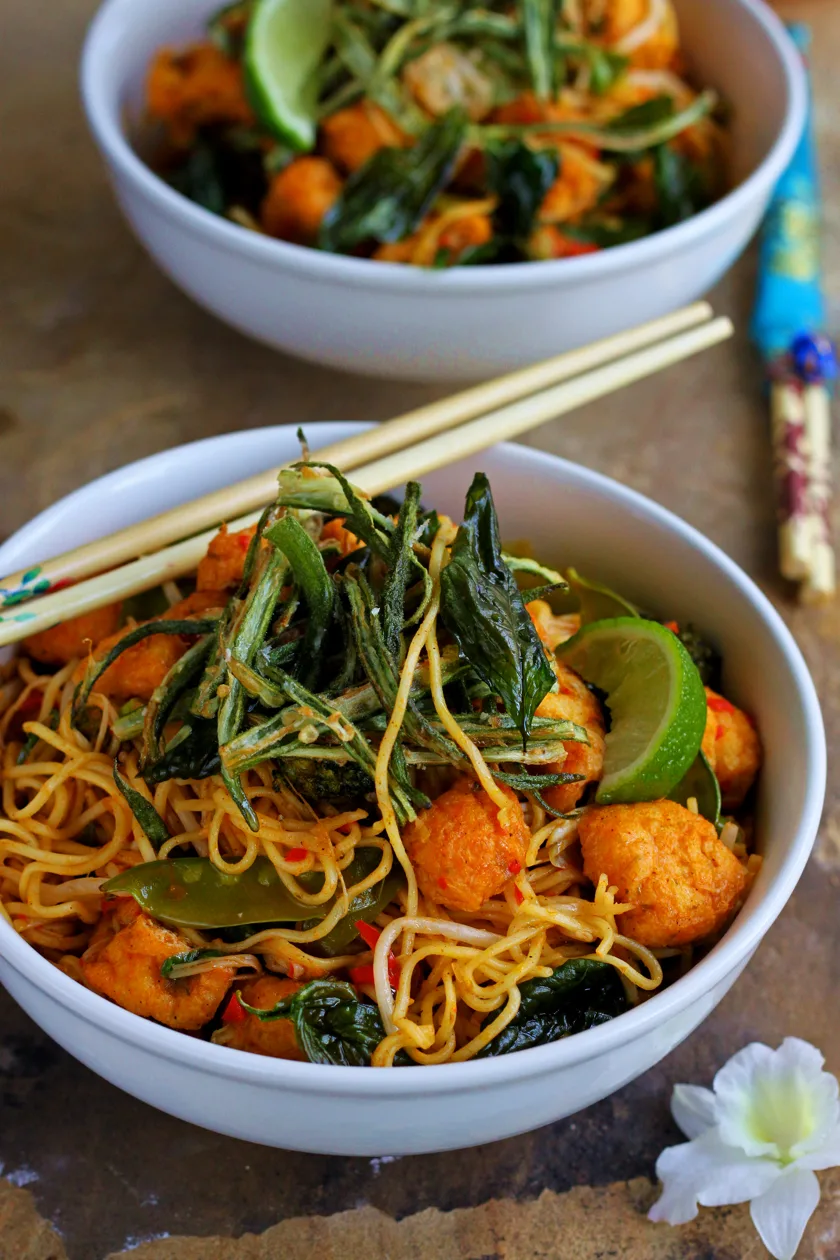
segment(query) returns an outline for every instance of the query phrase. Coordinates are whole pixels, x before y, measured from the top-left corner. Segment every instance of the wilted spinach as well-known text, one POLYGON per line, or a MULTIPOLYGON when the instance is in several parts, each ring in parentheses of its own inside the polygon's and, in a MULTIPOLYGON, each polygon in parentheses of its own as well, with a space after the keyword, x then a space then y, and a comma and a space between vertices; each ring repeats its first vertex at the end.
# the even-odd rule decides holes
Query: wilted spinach
POLYGON ((488 186, 498 199, 498 205, 493 217, 496 237, 513 242, 524 242, 531 234, 537 214, 548 191, 557 178, 560 158, 557 152, 549 149, 534 149, 520 140, 490 141, 485 148, 488 186))
POLYGON ((203 779, 219 773, 221 767, 216 724, 213 720, 190 717, 188 724, 183 726, 160 758, 143 769, 143 778, 151 786, 173 778, 186 779, 203 779))
POLYGON ((451 559, 441 576, 441 612, 445 623, 473 669, 490 689, 504 700, 506 710, 526 739, 537 707, 555 682, 555 677, 513 575, 502 556, 497 516, 486 474, 477 473, 467 496, 465 517, 451 550, 451 559))
POLYGON ((409 235, 422 221, 438 193, 448 182, 456 159, 467 135, 467 117, 460 109, 453 109, 437 122, 428 127, 412 148, 387 147, 379 150, 360 170, 350 177, 342 193, 323 221, 319 242, 321 248, 335 253, 350 253, 366 243, 398 241, 409 235))
MULTIPOLYGON (((521 1003, 517 1016, 477 1057, 492 1057, 535 1046, 543 1045, 607 1022, 626 1010, 627 1002, 618 972, 611 965, 590 958, 568 960, 546 979, 535 978, 520 985, 521 1003)), ((485 1026, 496 1017, 492 1014, 485 1019, 485 1026)))
POLYGON ((716 648, 697 631, 692 624, 688 623, 678 631, 677 635, 697 668, 704 685, 716 691, 720 691, 722 679, 722 657, 716 648))
POLYGON ((654 149, 654 179, 658 201, 658 214, 659 226, 667 228, 690 218, 709 205, 712 198, 707 181, 701 168, 684 154, 666 143, 654 149))
POLYGON ((250 1006, 238 997, 244 1008, 265 1023, 284 1018, 292 1021, 299 1046, 310 1062, 346 1066, 369 1066, 373 1052, 385 1035, 378 1007, 359 999, 355 989, 349 983, 328 979, 318 979, 312 981, 288 997, 283 999, 271 1010, 262 1010, 250 1006))
POLYGON ((339 762, 315 758, 286 758, 279 761, 277 773, 302 797, 313 805, 326 803, 338 809, 357 808, 368 805, 367 799, 374 791, 374 781, 371 775, 354 761, 339 762))

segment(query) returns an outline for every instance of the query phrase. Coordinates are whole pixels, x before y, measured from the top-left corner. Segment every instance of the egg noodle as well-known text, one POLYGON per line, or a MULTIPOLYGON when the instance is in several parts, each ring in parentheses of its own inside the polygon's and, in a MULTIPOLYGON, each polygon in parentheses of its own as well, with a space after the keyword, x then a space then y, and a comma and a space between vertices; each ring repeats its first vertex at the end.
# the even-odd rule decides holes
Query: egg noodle
MULTIPOLYGON (((93 691, 84 733, 71 724, 71 708, 80 665, 76 660, 52 674, 39 673, 25 656, 8 665, 0 695, 2 811, 0 818, 0 897, 2 912, 18 933, 72 977, 84 981, 79 961, 103 912, 102 883, 131 867, 169 857, 198 855, 230 875, 242 874, 259 857, 268 858, 286 889, 306 907, 335 901, 327 915, 310 927, 270 927, 232 944, 217 940, 211 932, 179 928, 193 948, 214 948, 227 963, 235 958, 244 970, 264 967, 299 980, 325 976, 362 963, 373 963, 374 984, 360 989, 378 1004, 386 1034, 372 1058, 374 1066, 390 1066, 401 1050, 419 1065, 471 1060, 517 1016, 522 981, 548 976, 570 958, 592 957, 617 968, 631 1003, 663 982, 660 958, 682 951, 648 949, 620 932, 621 905, 604 875, 594 888, 584 876, 576 843, 577 819, 551 817, 532 795, 518 793, 530 832, 527 859, 500 894, 469 915, 424 902, 388 793, 388 766, 406 711, 411 684, 422 653, 428 655, 432 700, 441 724, 470 760, 474 774, 500 812, 510 807, 512 798, 500 790, 478 748, 458 725, 444 699, 437 631, 441 572, 455 529, 445 517, 432 545, 430 600, 402 665, 397 700, 378 748, 375 781, 378 818, 363 809, 338 812, 325 805, 316 812, 274 779, 270 762, 244 772, 241 785, 260 822, 252 832, 219 775, 199 780, 170 779, 150 789, 139 773, 139 742, 123 746, 112 732, 117 713, 108 697, 93 691), (307 951, 347 915, 352 900, 387 877, 395 860, 404 869, 406 885, 375 921, 382 933, 373 951, 321 958, 307 951), (152 803, 172 836, 156 853, 113 778, 113 760, 122 747, 121 774, 131 787, 152 803), (379 856, 374 870, 350 885, 344 876, 357 853, 367 848, 379 856), (305 873, 321 873, 324 885, 314 893, 299 881, 305 873), (388 963, 393 954, 400 967, 396 992, 392 992, 388 963)), ((212 959, 194 964, 189 974, 220 964, 212 959)), ((213 1039, 225 1041, 224 1028, 213 1039)))

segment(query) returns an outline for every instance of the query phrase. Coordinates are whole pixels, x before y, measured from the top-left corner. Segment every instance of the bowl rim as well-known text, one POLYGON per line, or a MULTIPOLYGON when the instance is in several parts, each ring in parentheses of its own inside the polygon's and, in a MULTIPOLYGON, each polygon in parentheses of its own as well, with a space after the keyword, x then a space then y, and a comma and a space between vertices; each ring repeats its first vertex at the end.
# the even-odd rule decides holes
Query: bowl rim
POLYGON ((118 21, 139 0, 105 0, 89 25, 81 57, 80 86, 87 121, 97 144, 111 167, 169 220, 206 238, 207 242, 261 265, 274 265, 323 282, 337 282, 378 291, 424 295, 452 292, 467 295, 547 287, 590 280, 644 266, 655 259, 666 258, 717 232, 771 189, 791 160, 807 118, 809 88, 802 58, 779 17, 761 0, 731 0, 747 12, 774 49, 785 80, 787 101, 782 126, 764 158, 739 185, 711 206, 682 223, 600 253, 565 259, 435 270, 379 263, 337 255, 259 235, 213 214, 173 190, 142 161, 125 138, 117 110, 109 102, 101 70, 108 62, 108 47, 118 21))
MULTIPOLYGON (((305 1093, 398 1097, 488 1088, 516 1078, 537 1076, 579 1064, 643 1036, 704 997, 734 971, 745 964, 790 897, 810 855, 819 826, 826 787, 826 745, 822 716, 814 683, 793 636, 771 603, 741 568, 695 528, 641 494, 604 475, 535 448, 507 443, 497 447, 521 477, 536 476, 548 464, 555 474, 677 536, 727 577, 762 621, 791 674, 805 716, 807 781, 803 786, 804 809, 777 876, 746 916, 740 914, 714 948, 681 979, 611 1022, 554 1043, 495 1058, 435 1066, 434 1076, 412 1072, 377 1073, 351 1068, 272 1059, 197 1040, 126 1011, 65 975, 22 939, 6 919, 0 916, 0 956, 25 980, 76 1017, 144 1051, 219 1078, 244 1080, 265 1087, 292 1088, 305 1093)), ((70 502, 79 503, 89 496, 114 496, 139 473, 171 472, 171 464, 189 460, 200 451, 216 453, 245 436, 285 437, 296 430, 294 424, 225 434, 178 446, 127 465, 93 481, 52 505, 14 533, 0 548, 0 572, 8 550, 42 528, 70 502)), ((339 426, 344 435, 362 431, 367 425, 356 422, 339 426)))

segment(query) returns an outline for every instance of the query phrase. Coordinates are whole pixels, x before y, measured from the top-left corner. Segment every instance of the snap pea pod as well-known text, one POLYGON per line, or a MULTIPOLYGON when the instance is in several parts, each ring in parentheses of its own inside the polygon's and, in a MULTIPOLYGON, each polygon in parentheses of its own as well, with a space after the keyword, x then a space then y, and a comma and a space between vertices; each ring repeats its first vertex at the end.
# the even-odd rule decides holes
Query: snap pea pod
POLYGON ((324 937, 317 942, 318 951, 327 957, 334 957, 345 953, 358 937, 358 931, 356 925, 359 920, 369 923, 373 922, 386 907, 393 901, 405 882, 404 873, 396 862, 387 877, 355 898, 351 904, 347 915, 324 937))
MULTIPOLYGON (((153 917, 181 926, 213 931, 242 926, 322 921, 335 905, 335 897, 320 905, 303 904, 291 894, 268 859, 260 857, 244 872, 233 876, 220 871, 208 858, 188 857, 145 863, 131 868, 102 885, 107 895, 130 895, 153 917)), ((393 896, 399 886, 390 875, 352 901, 346 919, 352 923, 360 918, 375 917, 393 896)), ((378 851, 362 849, 344 873, 345 884, 350 885, 362 879, 374 869, 379 859, 378 851)), ((308 872, 298 877, 298 882, 311 895, 323 887, 324 876, 319 872, 308 872)), ((341 921, 332 932, 337 932, 345 920, 341 921)))

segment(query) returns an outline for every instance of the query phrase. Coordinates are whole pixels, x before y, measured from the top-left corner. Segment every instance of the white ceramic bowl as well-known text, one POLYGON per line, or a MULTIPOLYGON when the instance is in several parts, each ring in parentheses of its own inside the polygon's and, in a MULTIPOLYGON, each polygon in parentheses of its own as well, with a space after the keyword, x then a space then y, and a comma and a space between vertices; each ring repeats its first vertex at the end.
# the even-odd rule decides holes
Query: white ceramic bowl
MULTIPOLYGON (((129 1014, 63 975, 0 920, 0 979, 34 1020, 72 1054, 106 1079, 167 1112, 221 1132, 271 1145, 322 1153, 368 1155, 419 1153, 473 1145, 523 1132, 580 1110, 647 1070, 696 1028, 733 984, 789 897, 808 858, 819 822, 825 788, 825 744, 819 704, 803 658, 779 616, 744 573, 702 536, 654 503, 593 472, 527 448, 509 445, 487 452, 479 462, 491 478, 505 537, 530 539, 547 563, 573 563, 665 616, 693 621, 716 639, 725 652, 727 692, 755 713, 765 746, 757 835, 766 861, 744 908, 719 944, 681 980, 615 1021, 560 1042, 491 1060, 431 1068, 384 1071, 311 1065, 265 1058, 205 1043, 129 1014)), ((9 572, 297 455, 294 429, 284 426, 222 436, 164 452, 102 478, 45 511, 0 548, 0 572, 9 572)), ((476 464, 457 464, 427 479, 424 499, 457 517, 476 464)), ((327 424, 308 433, 316 449, 364 426, 327 424)))
POLYGON ((89 123, 110 171, 118 201, 139 239, 170 278, 196 301, 239 330, 274 347, 330 365, 383 376, 447 379, 493 374, 570 349, 660 315, 705 293, 738 257, 759 224, 773 186, 792 155, 805 115, 806 89, 801 60, 778 20, 761 0, 675 0, 697 82, 716 87, 732 107, 732 193, 690 221, 636 243, 582 258, 436 272, 330 255, 252 234, 198 207, 170 189, 136 155, 124 135, 125 118, 140 116, 145 72, 154 50, 196 38, 220 0, 106 0, 91 26, 82 63, 82 89, 89 123))

